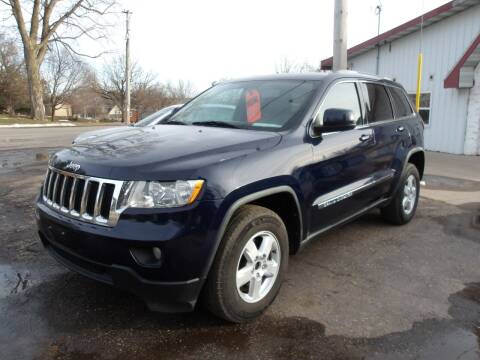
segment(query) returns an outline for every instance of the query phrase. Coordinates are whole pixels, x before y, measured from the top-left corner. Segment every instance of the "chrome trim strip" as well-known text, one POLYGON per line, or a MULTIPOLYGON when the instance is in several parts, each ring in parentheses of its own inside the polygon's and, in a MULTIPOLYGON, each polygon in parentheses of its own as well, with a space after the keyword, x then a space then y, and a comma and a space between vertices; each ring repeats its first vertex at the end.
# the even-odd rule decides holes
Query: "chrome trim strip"
POLYGON ((57 174, 53 188, 53 192, 52 195, 51 200, 53 204, 52 205, 55 209, 59 209, 60 207, 60 205, 55 202, 57 195, 58 183, 59 185, 60 178, 59 174, 57 174))
POLYGON ((69 177, 68 176, 64 176, 63 181, 61 186, 59 202, 60 208, 63 211, 67 211, 63 204, 64 204, 65 192, 66 184, 68 180, 69 177))
POLYGON ((74 202, 76 189, 77 185, 77 179, 76 176, 73 180, 70 196, 69 203, 69 210, 72 211, 74 206, 74 202))
POLYGON ((85 182, 82 195, 80 209, 80 215, 83 217, 85 214, 87 203, 88 196, 90 191, 90 183, 89 179, 86 179, 85 182))
POLYGON ((51 199, 52 199, 52 195, 54 178, 56 178, 57 175, 58 174, 52 171, 50 175, 49 181, 48 183, 47 196, 46 196, 48 200, 50 203, 51 204, 53 203, 51 199))
POLYGON ((51 175, 51 170, 49 169, 47 169, 47 171, 43 185, 43 196, 46 197, 51 175))
POLYGON ((96 218, 100 215, 101 204, 103 199, 104 189, 105 187, 103 182, 99 182, 95 201, 94 212, 93 217, 96 218))
POLYGON ((368 189, 392 178, 395 174, 395 170, 391 169, 386 175, 374 177, 374 176, 359 180, 355 182, 323 195, 319 197, 313 202, 312 206, 316 206, 320 209, 322 209, 346 199, 351 197, 360 192, 368 189))
POLYGON ((120 216, 124 209, 117 208, 118 201, 124 181, 85 176, 57 169, 49 166, 45 179, 44 186, 46 186, 42 194, 43 202, 50 208, 63 215, 86 222, 109 227, 115 226, 120 216), (100 213, 106 184, 113 185, 114 189, 110 205, 109 216, 105 219, 100 213), (98 182, 99 186, 95 195, 94 212, 92 215, 86 213, 88 197, 92 182, 98 182), (76 195, 79 190, 79 180, 85 180, 80 206, 80 213, 74 209, 76 195), (67 178, 73 178, 71 191, 69 195, 69 199, 66 199, 66 185, 69 180, 67 178), (56 203, 55 194, 60 191, 59 203, 56 203), (68 202, 68 206, 61 206, 62 202, 64 203, 68 202))
POLYGON ((303 249, 305 245, 309 243, 313 239, 317 236, 334 228, 338 226, 349 222, 362 215, 370 210, 387 202, 390 198, 382 198, 377 201, 373 203, 353 214, 333 224, 329 225, 324 228, 319 230, 316 232, 309 235, 305 239, 301 241, 300 245, 300 249, 303 249))

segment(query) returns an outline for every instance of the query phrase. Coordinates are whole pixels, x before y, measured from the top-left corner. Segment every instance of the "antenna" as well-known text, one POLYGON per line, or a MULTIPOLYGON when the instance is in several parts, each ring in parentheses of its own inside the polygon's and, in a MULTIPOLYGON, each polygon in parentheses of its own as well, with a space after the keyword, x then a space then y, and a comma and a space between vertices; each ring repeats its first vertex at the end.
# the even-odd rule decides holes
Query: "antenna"
POLYGON ((377 35, 381 34, 380 33, 381 18, 382 6, 383 8, 381 1, 379 1, 378 4, 375 9, 375 15, 378 16, 378 22, 377 31, 377 35))
MULTIPOLYGON (((380 34, 381 16, 382 8, 382 4, 380 0, 379 0, 378 4, 375 9, 375 15, 378 16, 377 35, 378 37, 380 34)), ((376 67, 376 75, 379 75, 380 55, 380 45, 381 44, 377 43, 377 48, 376 67)))
POLYGON ((423 64, 423 37, 424 15, 424 0, 422 0, 422 10, 420 30, 420 40, 418 57, 417 70, 417 85, 415 102, 415 106, 416 112, 418 112, 420 107, 421 87, 422 74, 423 64))
POLYGON ((123 12, 126 16, 126 33, 125 38, 126 42, 125 55, 125 82, 126 86, 125 93, 124 110, 123 121, 128 124, 130 123, 130 101, 131 99, 130 94, 131 90, 130 81, 131 76, 130 53, 130 15, 133 13, 128 10, 124 10, 123 12))

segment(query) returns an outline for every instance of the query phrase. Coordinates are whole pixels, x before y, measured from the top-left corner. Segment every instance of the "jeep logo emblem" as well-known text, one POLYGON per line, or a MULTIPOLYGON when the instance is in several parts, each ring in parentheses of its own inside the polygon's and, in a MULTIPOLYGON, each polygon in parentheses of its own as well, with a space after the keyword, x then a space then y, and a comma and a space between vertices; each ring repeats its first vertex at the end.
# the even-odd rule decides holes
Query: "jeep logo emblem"
POLYGON ((80 165, 80 164, 75 163, 71 161, 65 166, 65 169, 71 170, 75 172, 79 170, 81 166, 80 165))

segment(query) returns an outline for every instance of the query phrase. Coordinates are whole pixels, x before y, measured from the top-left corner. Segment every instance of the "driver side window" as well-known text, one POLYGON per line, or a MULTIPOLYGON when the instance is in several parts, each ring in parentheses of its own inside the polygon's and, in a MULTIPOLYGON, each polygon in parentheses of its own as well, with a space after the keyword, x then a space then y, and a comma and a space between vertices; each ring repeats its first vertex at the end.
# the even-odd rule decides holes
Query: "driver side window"
POLYGON ((350 82, 336 84, 329 90, 325 98, 315 119, 315 124, 323 124, 324 114, 327 109, 340 109, 353 111, 352 112, 358 126, 362 124, 362 116, 356 83, 350 82))

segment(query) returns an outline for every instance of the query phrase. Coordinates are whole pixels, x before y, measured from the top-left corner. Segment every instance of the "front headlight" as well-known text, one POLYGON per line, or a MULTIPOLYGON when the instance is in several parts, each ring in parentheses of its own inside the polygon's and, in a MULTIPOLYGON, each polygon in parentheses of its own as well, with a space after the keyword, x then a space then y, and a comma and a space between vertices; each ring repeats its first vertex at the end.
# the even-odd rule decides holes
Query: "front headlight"
POLYGON ((134 181, 125 183, 122 196, 120 203, 120 207, 145 208, 164 208, 179 207, 193 203, 198 196, 204 184, 204 180, 191 180, 187 181, 180 180, 173 182, 141 181, 134 181))

